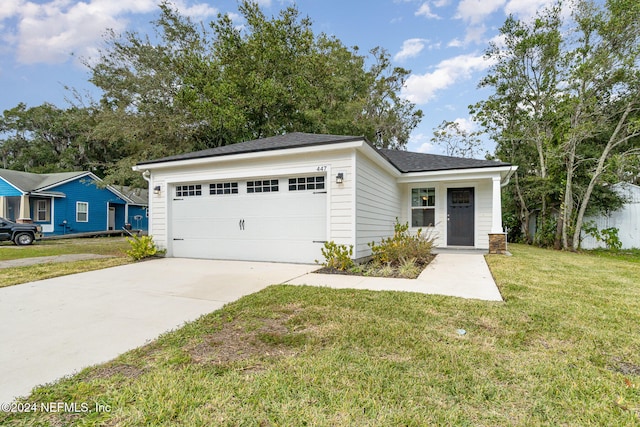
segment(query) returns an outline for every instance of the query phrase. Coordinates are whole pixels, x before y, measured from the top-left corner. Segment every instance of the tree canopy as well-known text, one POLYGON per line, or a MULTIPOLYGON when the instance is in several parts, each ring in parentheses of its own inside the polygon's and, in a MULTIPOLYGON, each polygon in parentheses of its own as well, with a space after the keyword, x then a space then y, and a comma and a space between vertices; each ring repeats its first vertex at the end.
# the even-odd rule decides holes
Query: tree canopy
POLYGON ((238 4, 244 24, 238 27, 228 15, 219 14, 212 23, 197 23, 182 15, 168 2, 161 3, 153 34, 108 32, 97 59, 86 63, 90 71, 90 82, 102 91, 101 99, 88 101, 89 106, 74 106, 66 110, 47 105, 27 109, 23 104, 5 112, 2 118, 2 153, 5 167, 32 171, 90 169, 106 175, 107 182, 121 184, 140 182, 140 176, 131 171, 131 166, 138 161, 297 131, 304 132, 363 135, 380 147, 403 148, 422 117, 422 112, 398 95, 410 71, 392 65, 389 54, 381 48, 374 48, 365 56, 356 47, 348 48, 337 38, 313 32, 311 18, 302 17, 295 6, 285 7, 277 16, 267 17, 257 3, 245 0, 238 4))
POLYGON ((508 222, 527 241, 575 250, 578 246, 586 213, 617 208, 623 201, 610 190, 610 183, 638 180, 638 156, 640 144, 640 3, 634 0, 608 0, 600 6, 589 0, 574 1, 569 18, 563 14, 561 2, 542 12, 532 22, 525 22, 509 17, 501 29, 503 44, 492 43, 485 55, 495 63, 480 85, 493 89, 493 95, 472 107, 472 111, 497 143, 496 156, 520 166, 511 186, 511 197, 506 198, 510 212, 508 222), (529 235, 531 218, 537 219, 537 234, 529 235))

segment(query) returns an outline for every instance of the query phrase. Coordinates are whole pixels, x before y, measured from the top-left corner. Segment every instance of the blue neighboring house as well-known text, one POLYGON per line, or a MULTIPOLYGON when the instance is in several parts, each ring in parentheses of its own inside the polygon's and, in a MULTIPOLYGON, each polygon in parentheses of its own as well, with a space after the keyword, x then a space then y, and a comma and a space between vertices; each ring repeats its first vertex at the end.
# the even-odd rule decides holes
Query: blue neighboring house
POLYGON ((128 187, 115 188, 111 186, 101 186, 99 177, 90 172, 75 172, 38 174, 4 169, 0 169, 0 216, 15 222, 41 224, 44 235, 57 235, 121 229, 128 226, 138 230, 148 230, 148 190, 136 189, 128 187))

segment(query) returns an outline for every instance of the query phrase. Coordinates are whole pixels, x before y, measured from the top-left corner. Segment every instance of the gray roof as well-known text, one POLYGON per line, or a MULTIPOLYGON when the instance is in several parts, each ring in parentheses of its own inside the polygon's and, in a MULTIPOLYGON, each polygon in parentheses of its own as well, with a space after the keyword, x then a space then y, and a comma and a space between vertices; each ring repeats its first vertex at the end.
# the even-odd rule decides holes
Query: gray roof
POLYGON ((4 169, 0 169, 0 177, 1 177, 19 189, 24 192, 30 192, 35 191, 52 186, 58 183, 61 183, 70 179, 87 174, 87 172, 70 172, 60 173, 40 174, 4 169))
POLYGON ((494 161, 464 158, 413 152, 387 149, 379 149, 378 152, 386 158, 400 171, 404 173, 446 170, 461 169, 466 169, 509 166, 511 164, 498 161, 494 161))
MULTIPOLYGON (((304 133, 295 132, 287 134, 244 142, 200 151, 182 154, 139 163, 141 165, 184 160, 188 160, 229 155, 312 146, 363 140, 370 144, 363 136, 346 136, 304 133)), ((481 168, 501 166, 509 166, 510 164, 501 162, 445 156, 386 149, 375 149, 378 153, 402 173, 458 169, 481 168)))
POLYGON ((116 187, 117 191, 118 190, 130 200, 134 205, 141 206, 147 206, 149 201, 149 190, 147 189, 138 188, 126 186, 116 187))
POLYGON ((240 154, 284 149, 344 142, 355 141, 365 139, 361 136, 346 136, 304 133, 295 132, 286 134, 228 145, 209 149, 162 158, 138 163, 140 165, 185 160, 222 156, 236 154, 240 154))

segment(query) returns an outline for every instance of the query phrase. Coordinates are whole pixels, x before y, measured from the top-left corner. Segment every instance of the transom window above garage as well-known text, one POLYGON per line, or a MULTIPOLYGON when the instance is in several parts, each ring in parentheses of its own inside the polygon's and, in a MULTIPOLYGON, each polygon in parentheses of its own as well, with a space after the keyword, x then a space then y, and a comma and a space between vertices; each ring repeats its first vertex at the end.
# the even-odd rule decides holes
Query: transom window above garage
POLYGON ((267 180, 263 180, 247 181, 247 193, 260 193, 275 192, 279 191, 278 179, 269 179, 267 180))
POLYGON ((313 176, 311 177, 307 177, 289 178, 288 182, 289 184, 289 191, 319 190, 325 189, 325 176, 313 176))
POLYGON ((195 184, 193 185, 180 185, 176 186, 176 197, 202 196, 202 191, 200 184, 195 184))
POLYGON ((238 194, 238 182, 222 182, 220 183, 213 183, 209 185, 209 191, 210 195, 238 194))

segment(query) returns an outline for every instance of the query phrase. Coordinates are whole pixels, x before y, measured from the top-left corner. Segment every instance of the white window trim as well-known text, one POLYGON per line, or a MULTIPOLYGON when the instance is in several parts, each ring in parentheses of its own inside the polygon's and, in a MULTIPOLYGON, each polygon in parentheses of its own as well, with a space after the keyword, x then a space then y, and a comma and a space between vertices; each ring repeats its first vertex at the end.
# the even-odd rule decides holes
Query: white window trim
POLYGON ((408 220, 411 229, 417 229, 421 228, 426 229, 424 228, 432 229, 436 228, 438 212, 437 213, 438 203, 438 187, 435 185, 422 184, 424 185, 419 185, 413 186, 409 188, 408 205, 408 220), (412 200, 412 193, 414 189, 434 189, 434 206, 421 207, 419 206, 413 207, 412 200), (412 223, 413 208, 418 209, 433 209, 434 214, 434 218, 433 225, 429 226, 413 226, 412 223))
POLYGON ((50 204, 50 200, 44 199, 40 199, 36 201, 36 205, 35 220, 37 222, 49 222, 50 220, 50 211, 48 201, 50 204), (44 219, 39 219, 39 214, 44 211, 44 219), (41 206, 45 206, 43 210, 40 209, 41 206), (49 219, 46 218, 49 217, 49 219))
POLYGON ((80 201, 76 202, 76 222, 85 223, 89 222, 89 203, 87 202, 83 202, 80 201), (84 220, 80 220, 78 216, 79 213, 85 213, 86 215, 86 219, 84 220), (78 208, 82 205, 86 206, 86 211, 84 212, 80 212, 78 208))

